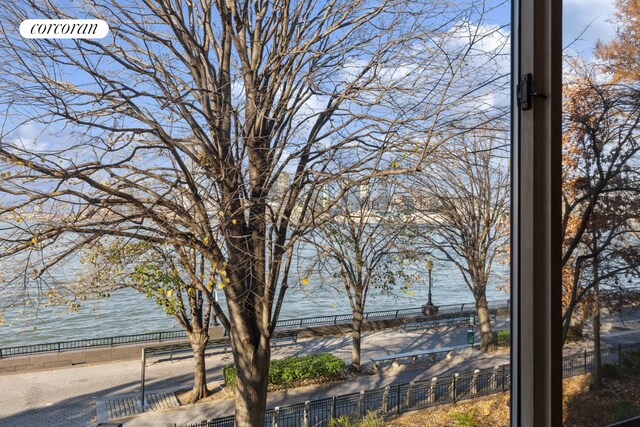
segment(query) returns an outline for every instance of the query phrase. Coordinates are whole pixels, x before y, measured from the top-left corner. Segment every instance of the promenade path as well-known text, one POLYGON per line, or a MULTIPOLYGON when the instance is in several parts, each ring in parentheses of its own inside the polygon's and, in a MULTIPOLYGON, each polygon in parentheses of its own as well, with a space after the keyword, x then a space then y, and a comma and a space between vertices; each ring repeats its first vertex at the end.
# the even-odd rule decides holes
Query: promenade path
MULTIPOLYGON (((140 360, 130 360, 41 371, 0 375, 0 426, 88 426, 96 422, 96 401, 140 391, 140 360)), ((413 350, 464 344, 466 340, 466 328, 445 328, 437 330, 404 332, 399 329, 390 329, 365 333, 363 341, 362 360, 367 362, 370 357, 413 350)), ((188 388, 192 385, 192 360, 185 357, 173 361, 147 362, 145 393, 188 388)), ((298 355, 324 351, 333 353, 347 362, 350 358, 350 337, 345 335, 298 340, 298 345, 279 346, 273 349, 272 358, 278 358, 294 354, 298 355)), ((222 382, 221 367, 232 362, 231 354, 213 354, 207 358, 207 376, 210 386, 222 382)), ((378 386, 381 379, 373 379, 361 387, 370 388, 378 386)), ((173 421, 163 422, 159 419, 154 419, 152 425, 173 425, 173 421)), ((192 416, 184 415, 185 422, 192 421, 192 416)), ((503 321, 498 323, 507 326, 503 321)))
MULTIPOLYGON (((140 360, 114 362, 0 376, 0 426, 83 426, 96 425, 96 401, 118 397, 140 391, 140 360)), ((420 379, 426 379, 449 372, 458 372, 508 363, 508 352, 487 357, 474 352, 475 357, 457 357, 449 361, 443 361, 428 369, 421 368, 393 370, 383 374, 364 376, 350 381, 280 392, 270 393, 268 406, 275 406, 357 391, 420 379)), ((466 327, 404 332, 396 329, 369 332, 364 335, 362 360, 367 361, 373 356, 404 352, 419 349, 443 347, 464 344, 466 340, 466 327)), ((174 410, 143 415, 122 421, 125 426, 171 426, 201 421, 233 413, 233 404, 230 400, 215 403, 192 405, 174 410)), ((146 369, 146 393, 189 388, 192 380, 192 361, 188 358, 149 364, 146 369)), ((298 345, 277 347, 273 351, 273 359, 293 354, 306 354, 323 351, 330 352, 347 361, 350 359, 350 336, 333 336, 298 340, 298 345)), ((231 362, 231 354, 214 354, 207 359, 209 385, 222 382, 221 367, 231 362)), ((614 334, 604 342, 613 346, 620 342, 640 342, 640 330, 614 334)), ((508 321, 498 319, 495 329, 508 328, 508 321)))

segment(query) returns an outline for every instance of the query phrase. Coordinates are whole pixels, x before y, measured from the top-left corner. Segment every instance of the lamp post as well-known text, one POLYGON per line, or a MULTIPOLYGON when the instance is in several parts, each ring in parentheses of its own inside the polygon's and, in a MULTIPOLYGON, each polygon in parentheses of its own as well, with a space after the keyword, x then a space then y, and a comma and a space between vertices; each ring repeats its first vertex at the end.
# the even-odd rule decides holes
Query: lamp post
POLYGON ((470 316, 469 323, 471 327, 471 329, 467 330, 467 343, 472 347, 473 347, 475 339, 475 328, 476 318, 475 313, 471 313, 470 316))
POLYGON ((426 260, 425 265, 428 271, 428 297, 427 306, 431 307, 433 306, 432 299, 432 272, 433 264, 431 260, 426 260))
MULTIPOLYGON (((214 309, 213 317, 214 322, 214 326, 220 326, 220 324, 214 309)), ((213 298, 216 303, 217 303, 218 299, 217 289, 214 286, 213 293, 213 298)))
POLYGON ((432 273, 433 265, 432 261, 428 259, 424 262, 428 272, 428 299, 427 303, 423 308, 423 314, 428 315, 433 315, 437 314, 438 310, 433 304, 432 299, 432 273))

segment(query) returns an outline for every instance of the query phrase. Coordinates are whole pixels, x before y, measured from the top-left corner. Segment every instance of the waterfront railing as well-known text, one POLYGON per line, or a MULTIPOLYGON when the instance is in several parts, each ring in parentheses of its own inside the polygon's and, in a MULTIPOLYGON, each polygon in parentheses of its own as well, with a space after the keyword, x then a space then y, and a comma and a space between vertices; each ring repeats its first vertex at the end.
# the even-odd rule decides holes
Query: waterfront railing
POLYGON ((187 338, 186 332, 180 330, 169 331, 145 333, 141 334, 114 336, 110 337, 74 340, 70 341, 55 342, 0 348, 0 359, 41 353, 60 352, 79 350, 102 347, 113 347, 143 343, 158 342, 160 343, 168 341, 182 340, 187 338))
MULTIPOLYGON (((312 326, 335 325, 351 323, 353 320, 352 313, 346 314, 290 319, 282 319, 277 322, 276 328, 288 329, 295 328, 300 328, 312 326)), ((364 319, 369 321, 394 319, 424 316, 425 306, 407 308, 366 312, 364 314, 364 319)), ((468 303, 451 304, 438 306, 438 315, 475 310, 475 303, 468 303)), ((501 300, 489 302, 490 308, 509 308, 509 300, 501 300)))
MULTIPOLYGON (((161 343, 169 341, 182 340, 187 338, 186 332, 182 330, 167 331, 115 336, 103 338, 95 338, 37 344, 0 348, 0 359, 42 353, 61 352, 103 347, 111 347, 147 343, 161 343)), ((353 321, 352 313, 336 315, 279 320, 276 325, 276 329, 285 330, 319 326, 348 324, 353 321)), ((365 319, 370 321, 416 317, 424 316, 424 306, 400 309, 365 312, 365 319)), ((443 305, 438 307, 438 315, 457 312, 462 312, 475 309, 475 303, 461 303, 457 304, 443 305)), ((509 300, 488 302, 491 308, 509 308, 509 300)))
MULTIPOLYGON (((508 391, 511 386, 511 371, 509 363, 495 367, 451 374, 422 381, 416 381, 363 391, 273 408, 266 411, 265 427, 327 427, 330 420, 345 416, 353 420, 363 418, 367 413, 372 412, 381 416, 399 415, 406 412, 443 405, 508 391)), ((592 372, 594 368, 594 353, 586 351, 563 357, 563 379, 592 372)), ((604 351, 601 355, 603 365, 620 365, 632 353, 640 351, 640 345, 632 345, 604 351)), ((182 426, 185 427, 235 427, 235 416, 229 416, 182 426)))

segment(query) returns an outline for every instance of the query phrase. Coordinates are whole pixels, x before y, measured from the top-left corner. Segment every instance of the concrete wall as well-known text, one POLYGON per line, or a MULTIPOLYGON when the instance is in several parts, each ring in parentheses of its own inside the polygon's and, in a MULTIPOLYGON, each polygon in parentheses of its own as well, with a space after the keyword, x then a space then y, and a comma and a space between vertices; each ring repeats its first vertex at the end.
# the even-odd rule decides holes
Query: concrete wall
MULTIPOLYGON (((0 359, 0 374, 19 372, 25 372, 39 370, 46 370, 59 367, 66 367, 76 365, 117 361, 123 360, 140 359, 143 348, 158 344, 158 342, 147 342, 147 343, 109 347, 101 347, 70 351, 54 352, 35 354, 24 356, 12 357, 0 359)), ((223 337, 223 329, 220 327, 210 329, 210 336, 214 339, 223 337)), ((184 340, 176 340, 174 341, 163 341, 162 344, 169 344, 179 342, 184 342, 184 340)))
POLYGON ((45 370, 60 367, 65 367, 89 363, 97 363, 140 358, 143 346, 137 345, 130 346, 104 347, 72 351, 49 353, 34 354, 26 356, 16 357, 12 357, 0 360, 0 374, 31 371, 38 370, 45 370))

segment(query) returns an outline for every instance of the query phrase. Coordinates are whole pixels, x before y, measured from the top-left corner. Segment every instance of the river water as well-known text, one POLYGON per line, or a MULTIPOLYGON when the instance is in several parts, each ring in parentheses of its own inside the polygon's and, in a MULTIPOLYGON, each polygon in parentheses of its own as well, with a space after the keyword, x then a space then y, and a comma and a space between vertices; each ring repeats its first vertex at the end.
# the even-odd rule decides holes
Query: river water
MULTIPOLYGON (((84 303, 78 312, 69 312, 60 307, 49 307, 13 308, 5 312, 4 323, 0 328, 0 347, 5 347, 89 338, 94 338, 177 329, 181 327, 153 301, 131 289, 123 289, 112 293, 110 297, 84 303)), ((322 284, 319 278, 309 278, 309 284, 292 286, 287 293, 280 318, 285 319, 349 313, 350 309, 346 295, 327 283, 322 284)), ((446 263, 433 266, 433 302, 437 305, 472 302, 472 295, 458 270, 446 263)), ((423 305, 427 299, 427 275, 424 271, 420 279, 415 281, 405 293, 398 290, 386 293, 372 288, 367 302, 366 311, 414 307, 423 305)), ((509 299, 507 292, 497 289, 498 285, 505 283, 506 268, 497 268, 500 274, 492 278, 487 290, 489 301, 509 299)), ((222 305, 226 308, 223 292, 218 290, 222 305)))

